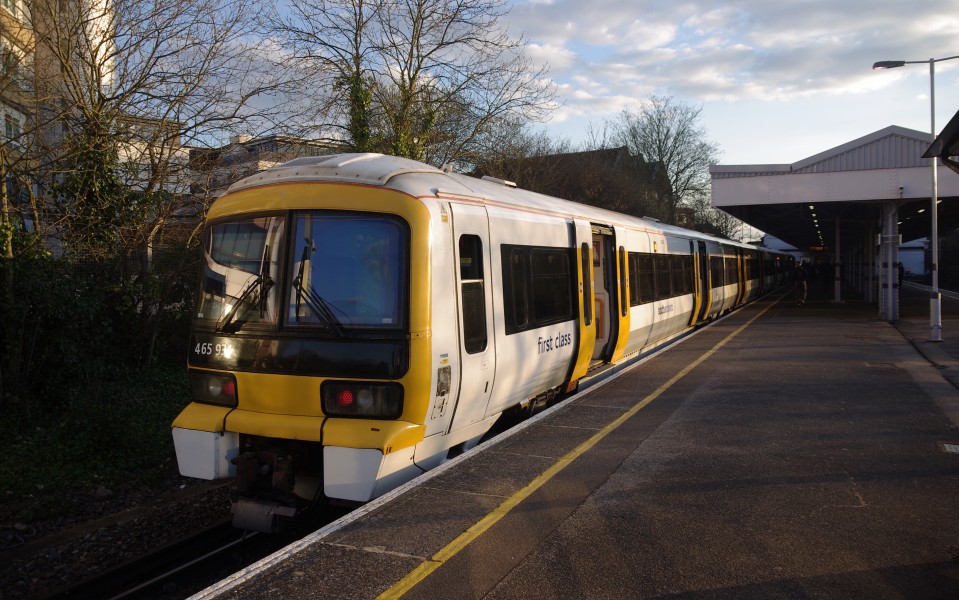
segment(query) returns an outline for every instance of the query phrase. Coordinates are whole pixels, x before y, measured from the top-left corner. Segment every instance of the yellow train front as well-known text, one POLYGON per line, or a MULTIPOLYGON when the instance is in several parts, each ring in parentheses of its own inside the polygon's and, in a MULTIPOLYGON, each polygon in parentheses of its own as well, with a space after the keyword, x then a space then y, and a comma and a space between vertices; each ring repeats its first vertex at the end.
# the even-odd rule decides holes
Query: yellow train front
POLYGON ((589 369, 641 352, 756 296, 759 290, 783 279, 782 270, 762 267, 772 259, 744 246, 520 190, 506 183, 454 175, 417 162, 379 155, 349 154, 299 159, 237 182, 211 207, 203 240, 203 269, 190 341, 189 376, 193 400, 172 424, 180 473, 203 479, 234 478, 234 524, 243 528, 274 532, 280 520, 319 498, 365 503, 441 463, 452 449, 474 445, 506 409, 533 404, 575 386, 589 369))

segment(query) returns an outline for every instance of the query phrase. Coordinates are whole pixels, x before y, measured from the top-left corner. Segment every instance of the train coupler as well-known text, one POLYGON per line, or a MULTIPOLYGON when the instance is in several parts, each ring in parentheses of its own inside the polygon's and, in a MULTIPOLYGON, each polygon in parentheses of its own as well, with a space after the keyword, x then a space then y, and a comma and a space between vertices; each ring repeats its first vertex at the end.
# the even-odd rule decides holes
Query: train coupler
POLYGON ((274 534, 280 531, 284 522, 296 515, 296 508, 283 505, 277 502, 268 501, 246 498, 240 498, 232 504, 233 520, 233 526, 237 528, 252 531, 274 534))
POLYGON ((242 453, 232 460, 236 467, 236 479, 233 492, 234 500, 232 505, 233 525, 238 528, 266 533, 278 533, 285 522, 296 515, 297 503, 293 492, 294 482, 293 461, 289 455, 278 449, 242 453))

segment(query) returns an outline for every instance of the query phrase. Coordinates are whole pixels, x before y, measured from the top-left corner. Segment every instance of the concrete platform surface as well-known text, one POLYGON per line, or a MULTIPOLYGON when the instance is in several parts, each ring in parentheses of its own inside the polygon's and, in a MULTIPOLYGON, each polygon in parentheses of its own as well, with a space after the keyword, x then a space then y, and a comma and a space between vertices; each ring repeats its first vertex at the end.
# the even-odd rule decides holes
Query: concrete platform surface
POLYGON ((897 324, 881 322, 875 308, 858 302, 833 303, 815 296, 803 307, 775 294, 744 308, 652 358, 641 361, 473 451, 201 593, 194 598, 738 598, 959 598, 959 452, 959 395, 949 376, 959 365, 959 302, 943 299, 943 342, 925 342, 922 334, 928 323, 928 294, 904 288, 902 318, 897 324))

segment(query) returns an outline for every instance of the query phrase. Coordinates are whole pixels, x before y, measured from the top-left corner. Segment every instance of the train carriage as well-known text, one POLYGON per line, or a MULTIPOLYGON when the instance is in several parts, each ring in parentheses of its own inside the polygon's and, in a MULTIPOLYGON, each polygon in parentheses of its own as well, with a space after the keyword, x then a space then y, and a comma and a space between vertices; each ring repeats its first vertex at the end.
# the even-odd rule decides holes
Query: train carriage
POLYGON ((790 261, 768 251, 518 189, 508 182, 457 175, 410 160, 371 154, 346 154, 299 159, 237 182, 211 207, 204 236, 204 263, 188 361, 192 400, 172 424, 180 473, 206 479, 234 477, 234 523, 241 527, 269 531, 304 505, 322 499, 364 502, 384 493, 476 443, 504 412, 532 406, 571 390, 591 370, 643 352, 712 319, 784 281, 785 272, 765 265, 790 261))

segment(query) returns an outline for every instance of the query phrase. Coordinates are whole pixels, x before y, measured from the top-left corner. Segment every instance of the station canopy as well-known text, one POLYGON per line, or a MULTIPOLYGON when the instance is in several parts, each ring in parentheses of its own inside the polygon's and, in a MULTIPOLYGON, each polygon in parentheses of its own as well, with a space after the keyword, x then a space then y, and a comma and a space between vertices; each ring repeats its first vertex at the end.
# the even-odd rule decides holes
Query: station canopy
MULTIPOLYGON (((713 206, 729 213, 753 227, 776 237, 804 252, 829 251, 839 234, 844 243, 876 234, 881 225, 883 205, 895 204, 898 208, 898 231, 903 242, 930 236, 932 175, 931 160, 924 157, 932 141, 929 133, 896 126, 891 126, 792 164, 714 165, 710 167, 713 206)), ((947 168, 938 168, 939 232, 942 237, 959 227, 959 173, 947 168)), ((954 152, 959 146, 959 122, 953 118, 955 136, 941 143, 941 152, 954 152)))

